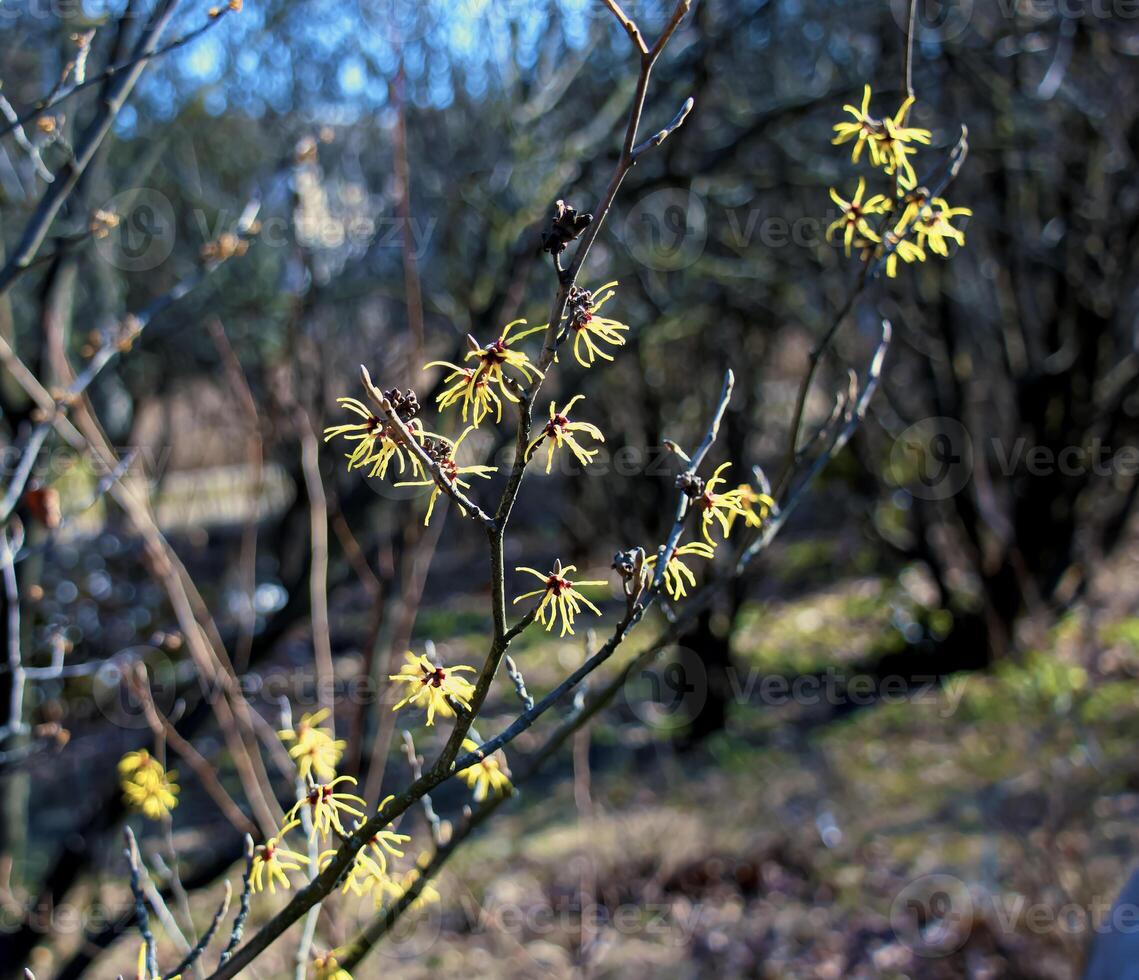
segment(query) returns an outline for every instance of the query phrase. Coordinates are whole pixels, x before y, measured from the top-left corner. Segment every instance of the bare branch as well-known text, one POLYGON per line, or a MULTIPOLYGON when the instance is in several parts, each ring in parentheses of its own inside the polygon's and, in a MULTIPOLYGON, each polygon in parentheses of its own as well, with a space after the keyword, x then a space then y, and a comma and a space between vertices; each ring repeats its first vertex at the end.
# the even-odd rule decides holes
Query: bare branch
POLYGON ((76 144, 73 157, 66 166, 66 176, 50 184, 10 259, 0 270, 0 294, 5 293, 18 276, 28 268, 34 259, 55 218, 93 159, 126 102, 147 63, 146 58, 155 52, 160 37, 176 10, 179 0, 163 0, 135 47, 135 60, 112 84, 95 117, 83 132, 76 144))
POLYGON ((649 50, 636 24, 624 11, 616 0, 603 0, 606 6, 615 16, 628 35, 638 53, 645 57, 649 54, 649 50))
POLYGON ((674 132, 683 124, 694 106, 694 99, 689 97, 668 125, 634 148, 632 152, 632 158, 634 162, 646 151, 659 146, 674 132))
POLYGON ((109 67, 97 75, 77 77, 73 84, 57 86, 49 95, 22 115, 4 113, 8 118, 8 124, 0 127, 0 138, 19 129, 80 91, 113 79, 124 72, 137 66, 143 66, 194 41, 222 20, 230 11, 230 7, 223 7, 203 25, 160 47, 148 54, 143 54, 109 67))
MULTIPOLYGON (((138 314, 129 314, 120 322, 118 331, 107 339, 69 386, 63 396, 54 403, 51 410, 35 427, 26 441, 18 464, 0 504, 0 523, 6 522, 18 502, 31 475, 38 454, 53 426, 56 416, 62 414, 79 399, 107 365, 119 354, 129 349, 155 317, 198 286, 226 260, 220 258, 209 260, 193 273, 179 281, 171 290, 154 301, 138 314)), ((237 225, 237 235, 247 241, 254 233, 259 205, 252 201, 246 208, 237 225)))
POLYGON ((166 975, 166 980, 170 980, 180 975, 199 960, 217 932, 221 923, 228 911, 232 896, 232 887, 228 879, 224 885, 224 893, 222 902, 215 913, 207 930, 202 937, 177 966, 166 975))
POLYGON ((219 959, 219 966, 225 963, 232 955, 242 937, 245 921, 250 911, 252 866, 255 852, 253 838, 248 833, 245 837, 245 868, 242 881, 242 891, 239 904, 239 910, 232 927, 229 940, 219 959))

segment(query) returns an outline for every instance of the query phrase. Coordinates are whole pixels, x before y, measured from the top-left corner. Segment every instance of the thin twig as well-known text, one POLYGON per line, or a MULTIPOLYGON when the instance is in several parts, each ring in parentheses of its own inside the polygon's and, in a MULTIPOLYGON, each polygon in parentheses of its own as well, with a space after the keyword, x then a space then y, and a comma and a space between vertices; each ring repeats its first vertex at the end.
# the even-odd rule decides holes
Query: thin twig
POLYGON ((514 686, 515 690, 525 709, 530 711, 534 706, 534 699, 528 692, 524 678, 513 659, 509 656, 505 656, 504 661, 508 675, 514 686))
POLYGON ((225 963, 232 955, 242 938, 245 922, 250 910, 251 890, 251 877, 255 851, 253 837, 246 833, 245 840, 245 868, 242 880, 242 891, 239 903, 239 910, 233 924, 228 942, 219 959, 219 966, 225 963))
POLYGON ((143 874, 136 840, 132 830, 128 825, 124 830, 126 844, 125 853, 130 869, 130 885, 134 898, 136 918, 146 951, 145 959, 148 978, 158 976, 158 971, 154 936, 150 929, 149 916, 142 880, 143 874))
POLYGON ((171 980, 193 966, 202 955, 219 929, 221 923, 228 911, 232 896, 232 887, 228 879, 224 885, 224 892, 223 899, 208 928, 203 936, 178 965, 166 975, 166 980, 171 980))
POLYGON ((44 163, 38 149, 29 139, 23 128, 22 122, 7 98, 0 94, 0 112, 8 121, 8 126, 0 131, 0 135, 10 131, 14 133, 14 137, 17 143, 24 151, 30 160, 37 174, 46 182, 50 183, 54 180, 54 176, 44 163))
POLYGON ((307 413, 298 405, 296 413, 301 449, 301 464, 307 497, 309 501, 311 553, 309 583, 314 664, 317 704, 331 713, 334 708, 334 668, 331 643, 328 601, 328 506, 319 464, 320 443, 307 413))
MULTIPOLYGON (((425 793, 420 800, 424 815, 431 829, 431 835, 434 842, 437 846, 442 842, 442 821, 434 809, 430 794, 425 793)), ((418 780, 423 776, 422 759, 416 752, 413 737, 409 730, 402 731, 403 749, 414 779, 418 780)))
POLYGON ((912 59, 916 22, 917 0, 910 0, 905 46, 903 71, 905 87, 908 97, 914 97, 912 74, 912 59))
POLYGON ((23 663, 21 647, 21 619, 19 589, 15 566, 14 549, 9 538, 9 528, 0 528, 0 569, 3 577, 6 607, 7 659, 10 676, 9 709, 7 722, 0 736, 17 735, 27 731, 23 721, 26 672, 23 663))
MULTIPOLYGON (((729 368, 725 373, 721 395, 710 424, 702 441, 690 458, 687 469, 678 479, 678 485, 682 485, 695 476, 705 457, 718 436, 720 426, 734 387, 734 374, 729 368)), ((656 594, 661 587, 669 560, 678 544, 688 510, 690 498, 682 486, 673 525, 667 540, 658 552, 658 558, 650 594, 656 594)))

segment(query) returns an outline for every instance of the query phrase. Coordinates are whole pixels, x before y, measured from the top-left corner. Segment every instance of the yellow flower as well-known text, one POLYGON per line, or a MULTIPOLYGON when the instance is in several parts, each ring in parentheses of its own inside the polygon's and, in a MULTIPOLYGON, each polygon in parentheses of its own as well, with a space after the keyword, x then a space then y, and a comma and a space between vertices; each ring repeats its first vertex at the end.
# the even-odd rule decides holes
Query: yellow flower
POLYGON ((583 291, 578 294, 570 312, 570 327, 574 334, 573 353, 580 366, 590 368, 598 357, 612 362, 613 357, 600 346, 598 342, 614 346, 623 346, 625 342, 622 333, 629 330, 629 326, 616 320, 596 315, 602 306, 615 295, 614 287, 618 285, 617 280, 605 284, 594 291, 583 291))
POLYGON ((455 712, 450 699, 466 710, 471 708, 470 699, 475 691, 474 685, 464 678, 454 676, 459 672, 475 672, 475 668, 467 665, 448 667, 433 664, 425 655, 416 656, 409 651, 405 655, 406 661, 398 674, 389 675, 389 679, 405 684, 406 696, 393 707, 393 712, 410 703, 426 709, 428 726, 433 726, 436 713, 444 717, 453 717, 455 712))
POLYGON ((285 742, 296 741, 289 751, 289 755, 297 762, 299 776, 304 781, 312 772, 319 780, 329 780, 335 776, 335 769, 341 757, 346 744, 344 740, 334 739, 332 730, 318 726, 330 713, 330 709, 325 708, 313 713, 304 714, 295 728, 278 732, 279 737, 285 742))
POLYGON ((899 258, 905 263, 922 262, 926 257, 924 250, 917 244, 905 237, 910 231, 904 221, 900 221, 893 230, 887 231, 884 242, 878 243, 861 242, 864 247, 862 254, 864 261, 871 256, 879 257, 885 253, 886 248, 891 247, 891 250, 885 261, 887 276, 895 279, 897 272, 897 265, 899 258))
MULTIPOLYGON (((497 340, 481 347, 476 340, 468 335, 468 341, 472 349, 464 356, 468 360, 475 358, 478 363, 478 373, 487 379, 488 383, 497 384, 503 397, 512 402, 518 402, 517 398, 508 386, 504 368, 509 367, 514 369, 528 382, 537 377, 542 377, 542 372, 530 362, 529 357, 524 352, 510 349, 509 333, 516 325, 527 323, 523 318, 506 324, 497 340)), ((516 340, 535 331, 531 330, 519 335, 516 340)))
POLYGON ((860 108, 850 105, 844 105, 843 109, 854 117, 854 122, 841 122, 832 126, 836 134, 832 140, 832 145, 840 145, 852 139, 856 140, 851 156, 852 162, 858 162, 865 146, 869 143, 874 153, 873 139, 881 124, 869 114, 869 106, 871 98, 871 88, 868 83, 864 88, 863 100, 860 108))
POLYGON ((434 361, 424 365, 424 370, 436 366, 449 368, 450 372, 444 379, 444 385, 452 385, 437 396, 437 408, 442 411, 461 401, 462 407, 462 420, 466 422, 472 406, 470 417, 474 426, 478 427, 493 407, 496 414, 496 422, 502 422, 502 400, 491 386, 489 376, 479 367, 465 367, 445 361, 434 361))
POLYGON ((916 187, 907 191, 901 195, 897 204, 900 213, 899 224, 910 224, 926 209, 929 202, 929 190, 924 187, 916 187))
MULTIPOLYGON (((377 907, 385 897, 393 903, 398 901, 409 888, 418 881, 422 873, 421 869, 429 865, 430 855, 423 851, 416 860, 419 867, 410 869, 402 875, 398 881, 389 879, 376 894, 377 907)), ((408 907, 410 911, 418 911, 427 905, 440 901, 439 892, 427 881, 417 896, 408 907)))
POLYGON ((706 542, 711 545, 715 544, 710 533, 713 523, 718 522, 725 538, 730 534, 733 516, 737 515, 746 517, 747 513, 741 503, 741 492, 739 488, 722 492, 716 492, 715 487, 727 480, 720 474, 732 465, 727 461, 718 467, 711 478, 704 485, 703 491, 693 502, 701 511, 702 534, 706 542))
POLYGON ((292 886, 285 872, 300 870, 301 865, 307 865, 310 859, 307 855, 291 850, 283 846, 283 842, 288 832, 301 824, 298 819, 292 819, 285 823, 278 834, 255 848, 250 878, 252 892, 262 891, 267 886, 270 892, 275 894, 277 881, 287 890, 292 886))
MULTIPOLYGON (((395 845, 406 843, 412 840, 410 836, 386 828, 380 830, 367 841, 365 847, 373 852, 374 861, 383 873, 387 873, 387 854, 397 857, 404 857, 404 852, 398 849, 395 845)), ((390 794, 378 805, 378 810, 382 810, 395 796, 390 794)))
POLYGON ((840 145, 854 139, 851 161, 858 162, 864 148, 868 147, 872 166, 882 166, 887 174, 898 174, 898 184, 912 188, 917 181, 908 157, 916 152, 910 143, 930 144, 931 134, 928 130, 906 126, 907 115, 915 100, 913 96, 908 97, 893 116, 879 120, 870 114, 871 87, 865 85, 861 106, 844 105, 843 109, 853 117, 853 121, 835 124, 832 145, 840 145))
MULTIPOLYGON (((461 477, 471 474, 488 480, 491 473, 497 472, 497 467, 482 465, 474 465, 460 466, 455 459, 455 454, 462 443, 475 426, 470 426, 453 442, 441 437, 433 437, 424 444, 428 453, 436 457, 443 475, 455 486, 465 489, 470 489, 470 483, 461 477)), ((433 478, 416 481, 405 481, 397 483, 396 487, 411 486, 432 486, 433 490, 430 496, 424 524, 429 524, 436 502, 442 491, 433 478)))
POLYGON ((157 780, 161 775, 163 768, 160 762, 152 757, 146 749, 128 752, 122 756, 118 764, 118 772, 122 780, 157 780))
POLYGON ((931 140, 931 131, 906 126, 905 121, 908 113, 915 100, 910 95, 903 103, 893 118, 887 117, 883 120, 880 130, 875 134, 871 157, 877 165, 882 165, 885 173, 893 176, 896 172, 899 185, 905 188, 913 188, 918 180, 908 157, 916 153, 916 148, 907 144, 914 143, 929 144, 931 140))
MULTIPOLYGON (((372 858, 361 850, 354 857, 353 862, 345 876, 341 891, 342 895, 350 891, 357 896, 364 896, 378 884, 382 885, 386 878, 386 873, 372 858)), ((319 853, 317 860, 319 869, 323 872, 338 853, 334 848, 319 853)))
POLYGON ((853 115, 853 122, 835 123, 835 137, 829 141, 835 147, 854 139, 854 145, 851 150, 851 163, 858 163, 864 147, 870 147, 870 164, 884 169, 887 174, 900 170, 899 181, 903 186, 912 187, 917 181, 908 157, 916 151, 909 144, 913 142, 928 145, 933 136, 929 130, 906 125, 906 119, 913 104, 913 95, 906 99, 895 114, 879 120, 870 114, 870 86, 862 88, 862 103, 861 107, 843 106, 844 111, 853 115))
MULTIPOLYGON (((495 752, 476 763, 458 774, 474 792, 473 797, 476 802, 482 802, 490 795, 504 795, 510 792, 511 785, 502 752, 495 752)), ((468 738, 463 740, 462 747, 464 751, 475 751, 479 745, 473 740, 468 738)))
MULTIPOLYGON (((714 556, 714 546, 703 541, 695 541, 673 549, 672 554, 666 563, 663 578, 663 583, 668 594, 675 600, 679 600, 687 594, 688 586, 694 587, 696 583, 695 575, 681 559, 690 556, 698 557, 711 560, 714 556)), ((645 563, 649 568, 655 568, 657 555, 646 556, 645 563)))
POLYGON ((159 761, 150 756, 146 749, 124 754, 118 765, 124 801, 129 808, 141 812, 147 819, 158 820, 168 817, 177 805, 177 798, 180 788, 174 781, 177 777, 176 772, 165 770, 159 761))
POLYGON ((317 956, 314 960, 315 980, 354 980, 347 970, 340 967, 334 951, 322 956, 317 956))
POLYGON ((560 616, 562 623, 561 636, 574 633, 573 622, 582 604, 600 616, 602 612, 577 590, 577 586, 603 586, 608 583, 604 580, 572 582, 565 576, 577 568, 573 565, 563 567, 558 559, 552 571, 544 574, 530 567, 520 566, 515 570, 533 575, 543 582, 543 588, 520 595, 514 599, 515 603, 539 595, 543 596, 537 611, 537 618, 550 632, 560 616))
POLYGON ((837 230, 843 230, 843 240, 846 254, 850 256, 851 244, 856 233, 871 241, 878 241, 879 237, 870 226, 866 219, 869 216, 886 213, 891 203, 884 195, 878 194, 863 202, 862 197, 865 190, 865 178, 859 178, 856 192, 849 202, 840 197, 835 188, 830 188, 830 196, 842 211, 842 215, 828 227, 826 236, 829 241, 837 230))
MULTIPOLYGON (((369 477, 385 478, 390 463, 395 460, 401 475, 409 463, 413 475, 422 474, 422 466, 418 458, 399 442, 394 426, 383 421, 358 399, 349 397, 339 397, 337 404, 360 417, 364 421, 328 427, 324 430, 324 441, 328 442, 339 435, 349 442, 357 442, 354 449, 346 455, 349 470, 371 466, 369 477)), ((406 422, 412 434, 422 442, 425 434, 418 419, 408 418, 406 422)))
POLYGON ((773 500, 768 494, 757 492, 749 483, 741 483, 736 489, 738 494, 737 501, 741 512, 732 514, 729 518, 729 530, 734 524, 736 517, 743 516, 746 526, 756 528, 761 526, 775 505, 773 500))
POLYGON ((549 408, 549 420, 536 438, 531 441, 527 448, 526 454, 528 458, 545 438, 549 440, 545 473, 550 474, 555 449, 567 445, 581 465, 587 466, 599 450, 587 450, 578 443, 573 433, 579 431, 604 443, 604 437, 600 430, 591 423, 571 421, 568 416, 573 405, 585 396, 577 395, 566 404, 560 413, 556 411, 556 402, 551 402, 549 408))
POLYGON ((356 778, 343 774, 325 783, 310 783, 307 792, 291 809, 286 815, 286 820, 295 820, 302 806, 308 805, 311 809, 312 827, 310 837, 319 833, 321 837, 327 836, 334 829, 342 836, 346 834, 340 818, 342 813, 363 818, 365 813, 356 806, 366 806, 366 802, 360 797, 352 794, 335 791, 335 786, 345 782, 356 786, 356 778))
POLYGON ((929 207, 920 211, 914 222, 919 247, 927 245, 933 252, 944 257, 948 256, 947 238, 951 239, 959 245, 964 245, 964 232, 952 226, 950 219, 956 216, 973 216, 970 208, 951 208, 943 198, 934 198, 929 207))

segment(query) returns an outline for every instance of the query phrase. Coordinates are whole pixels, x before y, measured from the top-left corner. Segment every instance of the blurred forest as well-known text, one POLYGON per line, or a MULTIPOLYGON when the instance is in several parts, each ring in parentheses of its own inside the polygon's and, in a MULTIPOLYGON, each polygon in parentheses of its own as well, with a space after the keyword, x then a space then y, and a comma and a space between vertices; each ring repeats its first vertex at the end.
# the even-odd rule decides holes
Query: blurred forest
MULTIPOLYGON (((529 794, 453 873, 481 904, 586 895, 583 840, 594 840, 590 902, 704 910, 680 940, 629 939, 577 920, 562 934, 472 926, 455 884, 432 921, 442 940, 372 964, 361 976, 418 976, 452 967, 485 976, 1078 976, 1093 934, 999 928, 977 910, 969 936, 942 956, 900 938, 890 905, 908 883, 932 871, 1053 906, 1114 897, 1136 844, 1139 639, 1133 513, 1139 486, 1139 25, 1128 5, 956 2, 918 11, 912 117, 944 156, 967 126, 970 156, 948 196, 971 209, 965 248, 870 284, 823 363, 807 417, 818 425, 889 317, 895 343, 864 428, 832 463, 759 566, 704 611, 680 646, 697 653, 707 690, 680 723, 666 725, 627 695, 559 765, 574 785, 529 794), (816 679, 839 670, 834 703, 808 708, 740 703, 740 672, 816 679), (855 710, 841 688, 851 676, 898 679, 918 699, 855 710)), ((133 961, 118 834, 125 817, 113 763, 153 738, 124 685, 134 663, 146 663, 163 711, 230 782, 228 754, 191 661, 170 581, 229 651, 253 710, 275 724, 280 697, 312 706, 313 619, 328 621, 347 765, 374 800, 405 762, 390 738, 391 713, 350 693, 429 640, 459 648, 483 629, 488 573, 457 513, 421 526, 426 493, 345 474, 340 447, 319 442, 364 363, 383 386, 411 387, 429 404, 444 374, 421 364, 461 358, 468 334, 483 340, 517 317, 544 323, 552 277, 540 240, 556 199, 589 210, 609 179, 633 86, 628 42, 595 0, 253 0, 214 19, 183 0, 164 37, 206 30, 151 62, 49 230, 33 264, 0 288, 0 338, 53 391, 65 389, 108 338, 122 350, 71 412, 95 456, 49 438, 18 507, 20 615, 7 617, 32 668, 63 658, 76 669, 28 686, 27 730, 0 743, 0 976, 114 976, 133 961), (122 911, 76 927, 45 926, 35 910, 97 903, 122 911), (327 603, 312 600, 313 563, 327 578, 327 603), (126 315, 144 316, 145 333, 123 336, 126 315), (119 477, 134 502, 107 491, 119 477)), ((613 313, 634 327, 619 359, 580 382, 593 417, 606 419, 605 467, 556 472, 520 501, 509 563, 548 553, 593 569, 667 529, 675 493, 663 441, 696 442, 726 367, 738 381, 721 436, 724 456, 779 472, 807 353, 854 288, 855 268, 824 235, 837 213, 826 188, 854 185, 848 151, 830 146, 831 126, 869 80, 878 99, 901 102, 908 4, 883 0, 698 0, 654 74, 644 132, 664 126, 689 95, 696 104, 684 127, 632 170, 584 271, 586 285, 619 280, 613 313)), ((0 94, 16 119, 50 93, 81 49, 91 77, 123 60, 138 26, 156 13, 145 0, 59 4, 4 0, 0 8, 0 94)), ((15 254, 53 174, 64 174, 114 80, 89 85, 0 140, 0 260, 15 254)), ((242 842, 187 771, 177 853, 195 904, 241 859, 242 842)), ((6 484, 42 409, 16 381, 8 355, 0 379, 6 484)), ((517 657, 538 689, 576 656, 541 635, 517 657)), ((632 0, 624 6, 649 33, 666 21, 672 3, 632 0)), ((482 455, 503 458, 514 438, 508 426, 477 432, 482 455)), ((8 725, 10 671, 0 674, 0 723, 8 725)))

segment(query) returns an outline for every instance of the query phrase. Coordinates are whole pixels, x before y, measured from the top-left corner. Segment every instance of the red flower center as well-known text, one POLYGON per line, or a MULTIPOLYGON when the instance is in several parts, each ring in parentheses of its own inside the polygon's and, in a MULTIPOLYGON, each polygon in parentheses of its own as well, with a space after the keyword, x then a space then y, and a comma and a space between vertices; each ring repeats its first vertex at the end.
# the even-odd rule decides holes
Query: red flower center
POLYGON ((551 574, 548 578, 546 584, 546 589, 552 592, 555 596, 559 596, 564 592, 572 589, 572 582, 564 578, 551 574))
POLYGON ((507 345, 500 337, 499 339, 485 347, 481 359, 485 365, 496 365, 504 362, 507 345))
POLYGON ((559 413, 547 422, 545 429, 545 434, 552 439, 556 439, 559 430, 563 430, 568 427, 569 421, 568 417, 563 414, 559 413))

